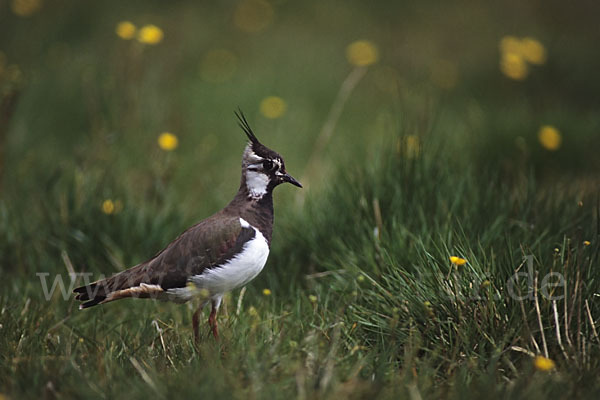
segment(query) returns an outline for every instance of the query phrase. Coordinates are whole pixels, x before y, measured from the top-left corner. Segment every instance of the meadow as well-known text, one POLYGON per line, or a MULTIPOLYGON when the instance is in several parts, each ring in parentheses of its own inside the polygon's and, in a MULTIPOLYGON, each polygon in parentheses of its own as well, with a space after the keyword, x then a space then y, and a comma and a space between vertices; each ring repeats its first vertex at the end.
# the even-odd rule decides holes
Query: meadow
POLYGON ((0 400, 27 398, 295 398, 468 399, 472 398, 549 399, 598 398, 600 394, 600 216, 600 70, 598 6, 588 2, 570 6, 558 1, 505 1, 493 3, 419 1, 397 2, 249 0, 213 2, 7 0, 0 3, 0 400), (194 306, 128 299, 81 311, 69 292, 76 283, 109 275, 146 260, 191 225, 222 208, 239 186, 240 160, 246 140, 233 115, 240 106, 260 140, 284 156, 287 169, 305 188, 281 187, 275 191, 275 227, 270 257, 263 272, 249 285, 228 295, 219 316, 221 339, 215 342, 207 325, 201 325, 202 341, 194 346, 191 323, 194 306))

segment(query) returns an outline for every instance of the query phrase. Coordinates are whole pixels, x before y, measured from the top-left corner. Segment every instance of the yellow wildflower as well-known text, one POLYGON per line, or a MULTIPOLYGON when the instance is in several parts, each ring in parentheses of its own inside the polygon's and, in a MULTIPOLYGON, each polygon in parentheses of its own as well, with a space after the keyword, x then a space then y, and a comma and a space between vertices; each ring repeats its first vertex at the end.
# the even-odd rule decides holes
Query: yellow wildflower
POLYGON ((84 341, 84 339, 83 338, 79 338, 79 343, 83 343, 84 341))
POLYGON ((488 280, 484 280, 481 284, 480 287, 482 288, 486 288, 490 286, 491 284, 492 283, 488 280))
POLYGON ((526 61, 532 64, 540 65, 545 63, 546 59, 546 50, 544 46, 537 40, 530 37, 526 37, 521 40, 520 47, 520 53, 526 61))
POLYGON ((365 40, 359 40, 354 42, 347 46, 346 51, 346 55, 348 60, 352 65, 359 66, 366 66, 371 65, 377 62, 379 57, 379 53, 377 48, 375 44, 369 41, 365 40))
POLYGON ((165 132, 160 135, 159 134, 158 141, 159 147, 163 150, 167 151, 171 151, 178 147, 178 137, 173 134, 169 132, 165 132))
POLYGON ((509 52, 502 54, 500 64, 500 68, 503 74, 512 79, 517 80, 523 80, 527 77, 528 73, 528 66, 525 61, 522 55, 518 53, 509 52))
POLYGON ((27 17, 33 14, 39 10, 42 6, 42 0, 12 0, 11 4, 11 8, 13 12, 17 15, 21 17, 27 17))
POLYGON ((584 246, 588 246, 592 243, 590 241, 586 240, 584 242, 583 240, 583 244, 584 246))
POLYGON ((249 315, 255 318, 260 316, 258 312, 254 306, 250 306, 252 307, 249 307, 248 312, 249 315))
POLYGON ((268 296, 270 296, 272 293, 270 289, 266 288, 264 290, 263 288, 263 292, 262 290, 263 295, 268 296))
POLYGON ((311 294, 311 295, 308 296, 310 302, 312 303, 316 303, 318 299, 317 296, 311 294))
POLYGON ((285 102, 282 98, 275 96, 270 96, 263 99, 260 104, 260 112, 266 117, 270 119, 275 119, 281 117, 285 113, 287 106, 285 102))
POLYGON ((560 132, 554 127, 550 125, 545 125, 540 128, 538 134, 538 138, 541 145, 546 149, 550 151, 554 151, 558 149, 561 145, 562 139, 560 132))
POLYGON ((521 41, 517 37, 508 35, 503 37, 500 42, 500 49, 501 53, 515 53, 519 54, 521 51, 521 41))
POLYGON ((136 31, 137 29, 133 23, 129 21, 122 21, 117 24, 115 31, 118 36, 123 39, 128 40, 129 40, 135 37, 136 31))
POLYGON ((233 20, 234 25, 239 29, 245 32, 254 33, 261 31, 268 27, 273 20, 274 12, 273 8, 270 3, 264 0, 241 0, 238 4, 234 11, 233 20))
POLYGON ((448 257, 452 263, 457 266, 461 266, 467 263, 467 261, 466 259, 455 256, 448 257))
POLYGON ((104 213, 108 215, 110 215, 114 213, 115 211, 115 206, 114 202, 110 199, 107 199, 103 201, 101 208, 104 213))
POLYGON ((150 24, 144 26, 139 30, 137 40, 142 43, 149 44, 156 44, 162 41, 164 35, 162 29, 154 25, 150 24))
POLYGON ((545 372, 551 371, 555 369, 556 365, 554 361, 548 358, 539 355, 535 357, 534 361, 534 365, 537 370, 545 372))
POLYGON ((546 48, 537 40, 530 37, 526 37, 522 39, 512 36, 504 36, 500 42, 500 49, 501 55, 500 68, 503 74, 512 79, 517 80, 522 80, 526 78, 528 74, 529 63, 537 65, 545 64, 546 58, 546 48))

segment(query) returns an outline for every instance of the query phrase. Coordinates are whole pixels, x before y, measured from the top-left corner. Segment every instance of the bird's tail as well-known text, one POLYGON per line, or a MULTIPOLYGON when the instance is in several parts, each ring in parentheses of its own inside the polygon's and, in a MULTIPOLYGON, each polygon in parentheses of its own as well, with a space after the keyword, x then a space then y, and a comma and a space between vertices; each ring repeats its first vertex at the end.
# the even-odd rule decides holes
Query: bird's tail
POLYGON ((160 285, 150 283, 148 278, 146 266, 140 265, 117 274, 109 278, 103 279, 77 288, 73 291, 76 295, 75 299, 84 302, 78 307, 82 309, 127 297, 158 297, 163 291, 160 285))

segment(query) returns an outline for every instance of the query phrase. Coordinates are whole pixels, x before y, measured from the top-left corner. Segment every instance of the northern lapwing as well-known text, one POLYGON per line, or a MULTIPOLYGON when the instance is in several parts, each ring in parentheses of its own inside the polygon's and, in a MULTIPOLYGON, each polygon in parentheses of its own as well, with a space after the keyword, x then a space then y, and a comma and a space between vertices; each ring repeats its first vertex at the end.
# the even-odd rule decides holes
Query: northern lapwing
POLYGON ((224 294, 248 283, 260 273, 268 258, 271 242, 274 213, 272 192, 277 185, 286 182, 302 188, 300 183, 286 172, 284 161, 280 155, 259 142, 242 112, 235 113, 242 128, 249 140, 243 154, 241 182, 238 192, 230 203, 220 211, 188 229, 152 258, 142 263, 108 278, 75 289, 76 299, 84 302, 78 308, 83 309, 128 297, 149 298, 184 303, 200 297, 200 304, 193 316, 194 340, 198 340, 198 321, 203 307, 210 301, 212 308, 208 321, 214 337, 218 339, 217 314, 224 294))

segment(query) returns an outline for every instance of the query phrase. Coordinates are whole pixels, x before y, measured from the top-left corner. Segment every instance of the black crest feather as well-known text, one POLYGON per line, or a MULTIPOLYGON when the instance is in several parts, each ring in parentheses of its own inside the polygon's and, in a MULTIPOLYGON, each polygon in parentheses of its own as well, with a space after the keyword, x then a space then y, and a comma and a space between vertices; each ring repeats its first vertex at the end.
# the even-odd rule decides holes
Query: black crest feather
POLYGON ((238 120, 238 124, 242 129, 253 144, 259 144, 259 142, 251 128, 245 116, 240 108, 238 108, 238 110, 234 112, 238 120))

